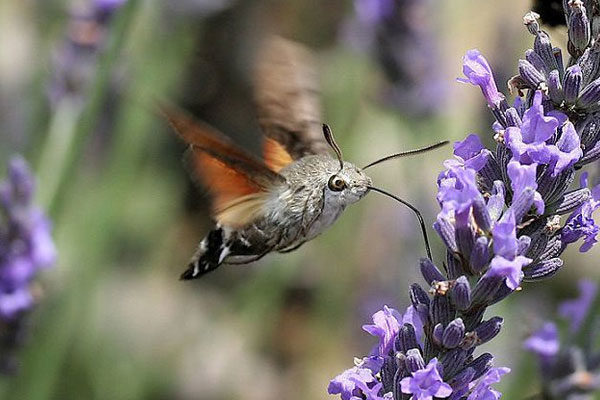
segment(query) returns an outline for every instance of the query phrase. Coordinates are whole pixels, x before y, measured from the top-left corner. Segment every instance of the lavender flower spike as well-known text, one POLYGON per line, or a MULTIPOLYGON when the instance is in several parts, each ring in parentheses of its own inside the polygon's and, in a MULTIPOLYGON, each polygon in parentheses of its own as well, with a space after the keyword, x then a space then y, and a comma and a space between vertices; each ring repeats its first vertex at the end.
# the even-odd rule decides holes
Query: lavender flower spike
POLYGON ((25 327, 24 320, 28 311, 34 306, 34 297, 30 290, 30 285, 39 269, 52 266, 56 258, 56 250, 50 234, 50 223, 41 210, 32 205, 35 186, 33 177, 24 159, 15 156, 9 163, 7 180, 0 183, 0 372, 14 373, 18 363, 15 358, 16 347, 25 327))
POLYGON ((29 284, 39 269, 51 266, 54 262, 56 257, 56 251, 50 235, 50 222, 38 208, 31 205, 34 187, 33 178, 23 158, 13 158, 9 164, 8 181, 0 184, 0 319, 13 319, 33 305, 33 298, 29 292, 29 284))
POLYGON ((490 67, 487 61, 476 48, 468 51, 463 59, 463 73, 468 78, 457 78, 458 81, 475 85, 480 87, 488 103, 491 108, 499 108, 501 103, 506 98, 498 90, 490 67))

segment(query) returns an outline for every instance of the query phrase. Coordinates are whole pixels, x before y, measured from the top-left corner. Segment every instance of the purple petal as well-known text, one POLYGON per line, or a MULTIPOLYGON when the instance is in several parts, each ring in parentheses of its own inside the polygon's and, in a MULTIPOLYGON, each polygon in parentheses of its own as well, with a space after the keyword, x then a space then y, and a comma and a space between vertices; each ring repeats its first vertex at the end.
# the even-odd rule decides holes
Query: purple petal
POLYGON ((16 317, 21 312, 30 308, 33 303, 33 297, 27 288, 19 288, 18 290, 8 293, 0 293, 0 316, 4 319, 11 319, 16 317))
POLYGON ((494 108, 498 108, 504 97, 498 90, 490 67, 487 61, 477 49, 468 50, 463 60, 463 73, 466 77, 466 79, 462 78, 457 79, 461 82, 470 83, 480 87, 490 107, 494 108))
POLYGON ((399 312, 394 309, 384 306, 383 310, 377 312, 372 316, 374 324, 370 325, 363 325, 364 330, 374 336, 379 337, 379 355, 387 355, 391 349, 395 338, 401 326, 402 317, 399 312))
POLYGON ((491 261, 489 270, 486 272, 485 276, 490 277, 499 277, 506 278, 506 286, 514 291, 519 285, 523 276, 522 267, 529 264, 533 260, 522 256, 517 256, 512 260, 506 259, 500 256, 495 256, 491 261))
POLYGON ((500 221, 496 223, 492 231, 493 239, 493 245, 495 254, 508 259, 514 259, 517 253, 518 247, 518 242, 516 236, 516 231, 515 216, 513 210, 508 210, 500 221))
POLYGON ((580 146, 580 139, 572 123, 568 122, 563 127, 561 136, 553 148, 552 160, 550 165, 553 170, 552 176, 556 176, 561 172, 575 164, 583 155, 583 152, 580 146))

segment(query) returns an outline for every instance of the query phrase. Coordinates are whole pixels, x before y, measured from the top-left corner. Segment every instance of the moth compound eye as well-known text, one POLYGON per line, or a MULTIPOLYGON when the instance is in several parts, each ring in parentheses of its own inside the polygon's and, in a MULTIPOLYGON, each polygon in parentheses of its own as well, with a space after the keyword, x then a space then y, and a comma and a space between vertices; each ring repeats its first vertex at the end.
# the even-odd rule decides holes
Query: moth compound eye
POLYGON ((332 175, 334 176, 331 176, 328 182, 328 186, 330 190, 335 191, 340 191, 346 188, 346 183, 343 179, 336 175, 332 175))

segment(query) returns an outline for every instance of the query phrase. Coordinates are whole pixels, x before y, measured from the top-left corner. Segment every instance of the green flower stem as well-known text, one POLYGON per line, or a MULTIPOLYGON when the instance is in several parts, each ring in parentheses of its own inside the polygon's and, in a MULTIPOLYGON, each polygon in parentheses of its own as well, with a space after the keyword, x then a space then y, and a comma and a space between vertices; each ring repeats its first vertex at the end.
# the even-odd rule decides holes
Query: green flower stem
POLYGON ((42 204, 55 219, 59 216, 62 199, 73 174, 77 171, 75 167, 82 153, 83 145, 95 128, 105 97, 111 75, 112 68, 118 57, 134 16, 139 0, 129 0, 120 10, 111 29, 106 45, 106 49, 99 57, 94 80, 90 87, 87 102, 79 113, 76 105, 67 100, 60 103, 57 114, 53 117, 46 145, 43 149, 38 168, 42 204))

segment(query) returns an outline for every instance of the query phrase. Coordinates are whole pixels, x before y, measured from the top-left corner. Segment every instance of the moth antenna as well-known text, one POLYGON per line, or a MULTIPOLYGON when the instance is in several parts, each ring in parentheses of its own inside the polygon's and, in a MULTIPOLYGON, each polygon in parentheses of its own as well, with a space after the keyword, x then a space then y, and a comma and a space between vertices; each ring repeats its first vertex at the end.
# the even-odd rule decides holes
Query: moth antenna
POLYGON ((343 159, 342 152, 340 148, 336 142, 331 129, 327 124, 323 124, 323 132, 325 139, 331 148, 333 149, 340 164, 340 170, 344 169, 343 168, 343 159))
POLYGON ((374 191, 387 196, 403 204, 412 210, 416 215, 419 221, 423 236, 426 250, 428 258, 433 261, 432 258, 430 246, 423 217, 418 209, 408 202, 384 190, 371 186, 367 186, 367 188, 374 191))
POLYGON ((377 160, 370 163, 362 168, 363 170, 378 164, 392 159, 424 153, 438 148, 446 145, 449 143, 448 139, 440 142, 426 147, 410 150, 389 155, 377 160))

